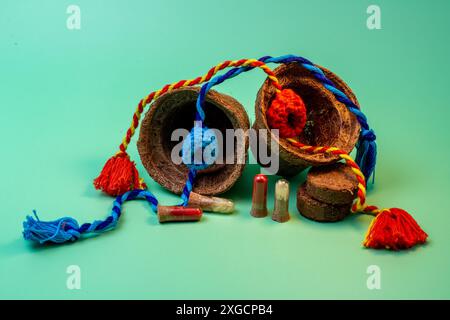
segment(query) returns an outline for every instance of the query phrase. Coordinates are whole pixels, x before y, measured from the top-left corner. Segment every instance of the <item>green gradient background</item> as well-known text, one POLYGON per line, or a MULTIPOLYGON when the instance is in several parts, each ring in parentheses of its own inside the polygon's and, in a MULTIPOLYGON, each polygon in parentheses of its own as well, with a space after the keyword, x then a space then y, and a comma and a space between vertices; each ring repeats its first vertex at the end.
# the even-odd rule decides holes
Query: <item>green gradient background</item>
MULTIPOLYGON (((296 298, 388 298, 450 298, 449 215, 446 202, 449 196, 449 97, 448 84, 450 47, 448 43, 450 1, 276 1, 178 1, 38 1, 6 1, 0 3, 0 131, 2 138, 1 169, 0 298, 296 298), (318 224, 300 217, 295 208, 295 188, 305 177, 300 174, 292 183, 292 220, 285 224, 277 224, 269 218, 260 220, 249 217, 251 179, 259 167, 248 166, 243 177, 226 196, 236 200, 237 212, 231 216, 207 214, 201 223, 160 225, 146 203, 137 201, 126 204, 124 217, 115 231, 70 245, 38 247, 24 241, 21 236, 21 223, 34 207, 45 220, 70 215, 83 222, 105 217, 111 206, 111 199, 94 191, 90 180, 96 176, 106 159, 115 152, 139 99, 166 83, 197 76, 222 60, 286 54, 299 54, 331 69, 347 81, 354 91, 378 136, 379 154, 376 185, 369 191, 369 201, 380 206, 398 206, 409 210, 431 236, 428 245, 406 252, 365 251, 360 245, 370 221, 369 217, 357 216, 335 224, 318 224), (373 3, 380 5, 382 12, 382 30, 369 31, 366 27, 366 7, 373 3), (81 6, 82 30, 66 30, 66 7, 72 3, 81 6), (66 290, 66 266, 78 264, 82 272, 82 290, 66 290), (382 273, 382 290, 368 290, 366 268, 373 264, 380 266, 382 273)), ((255 70, 217 88, 235 97, 246 107, 252 120, 255 95, 265 77, 255 70)), ((139 169, 163 204, 176 203, 178 199, 152 182, 139 162, 139 169)), ((133 158, 138 160, 134 139, 130 149, 133 158)))

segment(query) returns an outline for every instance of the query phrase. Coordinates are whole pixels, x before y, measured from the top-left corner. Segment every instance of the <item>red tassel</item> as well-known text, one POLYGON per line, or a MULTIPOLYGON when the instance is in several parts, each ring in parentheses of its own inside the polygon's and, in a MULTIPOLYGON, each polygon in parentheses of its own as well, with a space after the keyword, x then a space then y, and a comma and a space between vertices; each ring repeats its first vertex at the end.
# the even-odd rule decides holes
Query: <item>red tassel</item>
POLYGON ((134 162, 130 160, 128 154, 122 152, 108 159, 99 176, 94 181, 94 185, 96 189, 101 190, 107 194, 113 196, 117 196, 123 194, 128 191, 136 189, 146 189, 146 186, 142 179, 139 178, 139 175, 134 162))
POLYGON ((408 212, 398 208, 390 208, 382 211, 375 217, 370 226, 364 242, 365 247, 377 249, 385 249, 396 250, 407 249, 419 244, 425 243, 428 236, 421 228, 408 212))
POLYGON ((278 129, 281 138, 293 138, 300 135, 306 123, 306 108, 302 99, 291 89, 284 89, 278 93, 266 113, 266 117, 268 125, 271 129, 278 129))

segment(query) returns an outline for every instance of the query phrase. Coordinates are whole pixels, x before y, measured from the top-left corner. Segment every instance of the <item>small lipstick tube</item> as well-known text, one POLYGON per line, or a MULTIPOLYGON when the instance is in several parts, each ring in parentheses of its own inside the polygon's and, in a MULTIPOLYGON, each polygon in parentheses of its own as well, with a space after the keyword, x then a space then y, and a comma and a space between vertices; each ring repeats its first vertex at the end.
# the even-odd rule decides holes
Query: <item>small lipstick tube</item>
POLYGON ((289 183, 286 179, 281 179, 276 182, 275 188, 275 199, 274 210, 272 216, 273 221, 281 222, 285 222, 290 219, 289 210, 289 183))
POLYGON ((254 178, 253 185, 252 202, 251 215, 258 218, 267 216, 268 213, 267 208, 267 193, 268 181, 267 177, 263 174, 257 174, 254 178))
POLYGON ((163 206, 159 205, 157 215, 160 223, 170 222, 174 222, 179 221, 179 222, 188 221, 199 221, 202 216, 202 209, 195 207, 171 206, 163 206))
POLYGON ((188 204, 196 207, 200 207, 203 211, 207 212, 224 213, 232 213, 234 210, 234 204, 231 200, 223 198, 207 196, 201 195, 191 191, 188 204))

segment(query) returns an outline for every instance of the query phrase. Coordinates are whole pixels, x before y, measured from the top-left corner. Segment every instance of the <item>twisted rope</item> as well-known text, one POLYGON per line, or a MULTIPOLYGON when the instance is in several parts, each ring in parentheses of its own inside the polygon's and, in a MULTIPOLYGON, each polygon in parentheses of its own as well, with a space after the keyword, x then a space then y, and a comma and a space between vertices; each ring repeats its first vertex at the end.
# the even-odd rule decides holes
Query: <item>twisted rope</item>
MULTIPOLYGON (((213 86, 218 84, 243 72, 259 67, 266 73, 279 93, 281 87, 275 75, 265 63, 287 63, 294 62, 298 63, 311 72, 324 86, 328 90, 356 116, 361 126, 361 131, 358 143, 356 160, 367 179, 371 176, 375 167, 377 151, 374 132, 370 129, 365 116, 353 102, 342 92, 336 88, 333 84, 324 74, 321 69, 317 67, 310 61, 304 58, 292 55, 287 55, 278 57, 264 56, 258 60, 250 59, 244 59, 232 61, 227 60, 210 69, 205 75, 189 80, 181 80, 173 84, 169 84, 141 99, 133 116, 131 125, 127 131, 116 155, 107 162, 99 177, 94 180, 95 187, 111 195, 117 195, 127 190, 131 190, 135 188, 143 189, 147 187, 138 175, 126 152, 128 146, 139 124, 144 107, 163 94, 179 88, 196 85, 204 82, 208 84, 202 87, 200 94, 201 99, 197 101, 195 121, 204 122, 205 114, 202 105, 207 91, 213 86), (217 72, 229 67, 235 67, 221 77, 217 77, 210 81, 217 72), (134 173, 127 176, 127 172, 134 173)), ((188 181, 185 186, 182 193, 183 204, 187 204, 189 194, 192 190, 197 168, 191 168, 188 177, 188 181)))
MULTIPOLYGON (((307 59, 299 56, 291 55, 284 55, 278 57, 264 56, 257 60, 266 63, 277 63, 275 64, 296 62, 311 72, 314 77, 319 80, 322 84, 337 100, 345 105, 349 111, 353 113, 357 119, 361 127, 360 137, 357 146, 357 150, 356 161, 361 168, 367 180, 374 173, 376 162, 377 146, 375 141, 376 137, 375 132, 370 127, 368 123, 367 118, 357 105, 352 102, 343 92, 336 88, 332 81, 327 78, 323 71, 307 59)), ((252 69, 252 66, 247 66, 232 69, 222 76, 218 76, 202 86, 199 99, 197 101, 197 110, 200 110, 204 102, 205 95, 212 87, 221 83, 226 80, 234 77, 243 72, 246 72, 252 69)))
MULTIPOLYGON (((136 130, 139 125, 140 119, 145 107, 146 106, 163 94, 180 88, 192 86, 203 83, 209 80, 218 72, 228 67, 244 67, 248 66, 257 67, 263 69, 276 87, 280 87, 277 79, 269 67, 268 67, 261 61, 253 59, 242 59, 233 61, 227 60, 211 68, 205 75, 189 80, 181 80, 177 82, 163 86, 160 90, 154 91, 142 99, 141 99, 133 116, 131 124, 119 147, 119 153, 125 153, 130 142, 136 130)), ((200 116, 204 118, 204 113, 202 115, 199 109, 200 116)))

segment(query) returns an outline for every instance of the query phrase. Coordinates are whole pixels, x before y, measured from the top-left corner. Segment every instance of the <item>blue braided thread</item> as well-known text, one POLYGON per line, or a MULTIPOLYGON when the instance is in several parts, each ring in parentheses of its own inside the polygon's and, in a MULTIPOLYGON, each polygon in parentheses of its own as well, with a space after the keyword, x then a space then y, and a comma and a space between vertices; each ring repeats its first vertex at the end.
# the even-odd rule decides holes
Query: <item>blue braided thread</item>
MULTIPOLYGON (((357 153, 355 161, 357 162, 366 178, 368 180, 373 173, 375 168, 376 162, 377 147, 375 142, 376 136, 373 130, 369 127, 366 116, 362 112, 344 93, 335 87, 332 81, 327 78, 321 69, 317 67, 310 61, 304 58, 292 55, 286 55, 275 58, 267 55, 258 60, 266 63, 283 63, 296 62, 308 70, 323 84, 325 88, 333 94, 338 101, 345 104, 349 111, 355 115, 361 127, 360 137, 357 146, 357 153)), ((255 67, 241 67, 231 69, 223 75, 216 76, 207 83, 203 84, 198 97, 196 105, 196 119, 204 119, 203 105, 207 93, 212 87, 238 75, 243 72, 253 69, 255 67)))
POLYGON ((41 221, 33 209, 34 217, 28 215, 23 225, 23 235, 25 239, 38 242, 41 244, 50 242, 57 243, 61 243, 78 240, 82 234, 99 234, 115 228, 121 215, 122 209, 122 205, 124 202, 136 199, 144 199, 148 201, 155 212, 157 211, 158 201, 152 193, 146 190, 137 189, 127 192, 120 196, 116 197, 110 215, 104 220, 97 220, 91 223, 85 223, 80 226, 76 220, 70 217, 66 217, 51 221, 41 221))
POLYGON ((187 180, 182 192, 181 197, 182 201, 181 205, 183 206, 187 206, 189 201, 190 193, 192 192, 195 179, 197 175, 197 170, 194 168, 190 168, 189 171, 187 180))
MULTIPOLYGON (((181 206, 187 206, 189 201, 190 193, 192 192, 198 170, 194 166, 190 166, 192 167, 189 167, 188 177, 182 191, 181 196, 182 201, 181 206)), ((202 126, 204 121, 205 121, 206 116, 202 105, 197 103, 196 106, 195 122, 200 124, 202 126)))
MULTIPOLYGON (((237 68, 233 68, 221 76, 217 76, 212 79, 208 82, 204 84, 201 88, 196 104, 196 108, 195 121, 204 122, 206 117, 203 106, 206 95, 210 88, 221 83, 226 80, 234 77, 243 72, 249 71, 255 67, 239 67, 237 68)), ((193 188, 197 174, 197 170, 194 168, 190 168, 189 171, 187 180, 181 195, 182 201, 181 206, 187 206, 188 204, 189 198, 193 188)), ((264 61, 262 59, 266 59, 270 58, 269 56, 260 58, 260 61, 264 61)))

